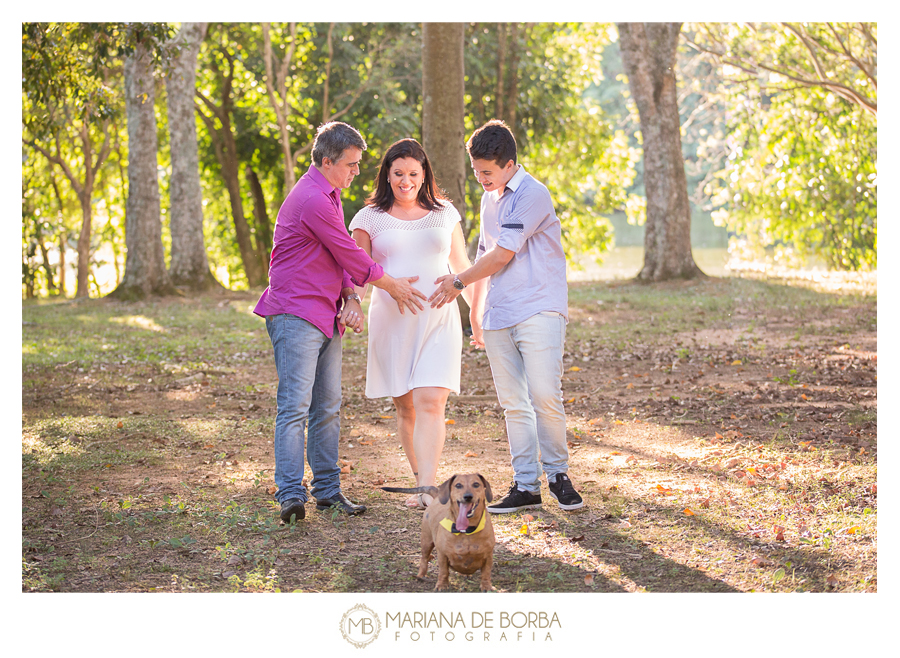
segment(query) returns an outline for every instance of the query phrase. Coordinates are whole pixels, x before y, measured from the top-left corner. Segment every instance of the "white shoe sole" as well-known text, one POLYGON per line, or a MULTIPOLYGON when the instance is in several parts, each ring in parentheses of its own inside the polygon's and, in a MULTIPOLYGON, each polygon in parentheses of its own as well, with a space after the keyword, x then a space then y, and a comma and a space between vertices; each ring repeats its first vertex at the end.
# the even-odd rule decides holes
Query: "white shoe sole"
POLYGON ((559 507, 564 510, 569 511, 582 508, 585 505, 583 500, 579 503, 574 504, 570 505, 565 505, 561 503, 556 495, 550 490, 550 495, 559 503, 559 507))
POLYGON ((486 507, 487 511, 493 514, 511 513, 523 510, 532 509, 540 509, 543 503, 536 503, 517 507, 513 508, 496 508, 486 507))

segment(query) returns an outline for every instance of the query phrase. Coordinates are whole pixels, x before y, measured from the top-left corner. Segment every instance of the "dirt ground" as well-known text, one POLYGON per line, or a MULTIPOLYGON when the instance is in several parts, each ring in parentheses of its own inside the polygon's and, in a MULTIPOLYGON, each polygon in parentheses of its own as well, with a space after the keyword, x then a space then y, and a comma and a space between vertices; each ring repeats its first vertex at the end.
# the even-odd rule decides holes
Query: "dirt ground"
MULTIPOLYGON (((828 293, 776 282, 715 279, 644 287, 628 283, 572 284, 563 383, 569 438, 571 478, 587 502, 578 512, 562 512, 544 485, 542 510, 492 517, 497 535, 492 583, 497 592, 623 592, 876 591, 877 523, 877 364, 875 296, 828 293)), ((369 507, 366 514, 351 519, 308 507, 305 521, 282 526, 274 503, 273 450, 276 375, 263 323, 248 312, 256 293, 234 293, 130 304, 96 301, 72 305, 26 306, 23 310, 22 590, 84 592, 212 591, 423 592, 434 589, 436 565, 423 582, 415 579, 421 513, 403 507, 404 495, 381 492, 380 486, 412 486, 414 481, 396 436, 396 415, 390 401, 364 397, 366 335, 345 337, 340 455, 344 493, 369 507)), ((461 395, 451 397, 446 414, 447 439, 437 479, 459 472, 481 472, 501 497, 511 482, 508 445, 486 354, 464 346, 461 395)), ((451 575, 452 590, 478 592, 478 576, 451 575)))

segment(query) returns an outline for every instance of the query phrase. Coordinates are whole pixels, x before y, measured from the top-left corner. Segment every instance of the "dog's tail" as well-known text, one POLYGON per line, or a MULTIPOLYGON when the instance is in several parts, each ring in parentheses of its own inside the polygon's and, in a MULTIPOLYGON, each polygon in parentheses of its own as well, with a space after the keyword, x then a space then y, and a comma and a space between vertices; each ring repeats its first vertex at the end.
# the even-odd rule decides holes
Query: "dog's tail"
POLYGON ((434 486, 425 486, 423 487, 408 488, 388 487, 381 487, 381 489, 388 492, 403 493, 423 493, 431 495, 433 498, 437 498, 439 489, 434 486))

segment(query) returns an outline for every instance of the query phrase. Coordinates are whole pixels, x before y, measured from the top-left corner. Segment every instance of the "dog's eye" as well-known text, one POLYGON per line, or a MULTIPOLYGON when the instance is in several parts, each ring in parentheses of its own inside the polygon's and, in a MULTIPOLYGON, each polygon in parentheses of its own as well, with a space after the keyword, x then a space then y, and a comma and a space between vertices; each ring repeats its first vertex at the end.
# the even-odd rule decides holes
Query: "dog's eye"
POLYGON ((480 488, 480 484, 476 482, 472 484, 473 489, 474 488, 480 488))
POLYGON ((455 483, 455 488, 459 488, 457 489, 463 488, 463 487, 462 483, 457 483, 456 485, 455 483))

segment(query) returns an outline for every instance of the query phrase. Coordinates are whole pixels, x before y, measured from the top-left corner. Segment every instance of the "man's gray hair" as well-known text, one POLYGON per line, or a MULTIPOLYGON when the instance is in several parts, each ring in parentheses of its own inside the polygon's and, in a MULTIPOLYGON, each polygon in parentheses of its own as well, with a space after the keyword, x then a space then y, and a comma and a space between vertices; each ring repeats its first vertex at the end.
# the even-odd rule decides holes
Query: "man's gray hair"
POLYGON ((312 148, 312 157, 314 165, 318 167, 322 166, 324 158, 328 158, 333 164, 338 162, 347 148, 356 147, 364 152, 368 146, 358 131, 348 124, 338 121, 332 121, 319 126, 312 148))

